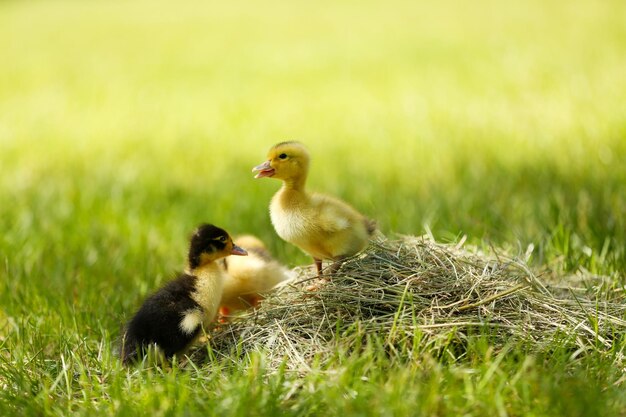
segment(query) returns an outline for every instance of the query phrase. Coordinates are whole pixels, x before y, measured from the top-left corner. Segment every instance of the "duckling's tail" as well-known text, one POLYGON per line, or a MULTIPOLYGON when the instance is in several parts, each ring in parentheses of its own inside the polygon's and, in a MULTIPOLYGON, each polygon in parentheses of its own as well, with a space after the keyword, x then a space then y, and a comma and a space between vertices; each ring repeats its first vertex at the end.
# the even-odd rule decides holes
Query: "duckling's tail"
POLYGON ((377 224, 376 220, 365 218, 364 221, 365 226, 369 236, 372 236, 374 232, 375 232, 377 228, 377 224))

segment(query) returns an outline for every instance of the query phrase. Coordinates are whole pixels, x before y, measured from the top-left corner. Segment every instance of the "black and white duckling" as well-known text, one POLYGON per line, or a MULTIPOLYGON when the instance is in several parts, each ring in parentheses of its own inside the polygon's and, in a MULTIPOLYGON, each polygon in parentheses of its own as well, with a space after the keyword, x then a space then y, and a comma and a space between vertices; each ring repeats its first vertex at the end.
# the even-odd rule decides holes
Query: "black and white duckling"
POLYGON ((226 317, 235 312, 253 308, 263 299, 263 295, 282 283, 292 279, 292 273, 272 257, 269 251, 260 239, 251 235, 245 235, 235 238, 236 244, 248 252, 248 257, 229 257, 224 259, 224 266, 227 272, 220 308, 220 315, 226 317))
POLYGON ((123 363, 127 364, 145 355, 149 346, 156 345, 168 360, 177 353, 183 353, 200 334, 203 327, 208 328, 216 317, 222 295, 225 276, 225 272, 217 260, 230 255, 248 255, 245 250, 234 244, 228 233, 222 229, 210 224, 203 224, 197 228, 190 240, 188 256, 188 265, 185 271, 146 299, 141 307, 127 325, 122 339, 121 356, 123 363))

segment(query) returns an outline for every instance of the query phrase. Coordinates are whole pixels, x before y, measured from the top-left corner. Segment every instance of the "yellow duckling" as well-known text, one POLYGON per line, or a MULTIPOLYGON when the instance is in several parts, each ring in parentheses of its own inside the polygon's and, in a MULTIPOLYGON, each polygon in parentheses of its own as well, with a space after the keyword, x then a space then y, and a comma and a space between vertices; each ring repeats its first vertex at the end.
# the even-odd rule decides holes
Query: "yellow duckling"
POLYGON ((233 312, 255 307, 263 299, 263 295, 277 286, 292 278, 292 273, 273 258, 262 241, 251 235, 239 236, 234 240, 235 244, 247 251, 248 257, 231 256, 224 259, 224 266, 227 272, 224 282, 222 298, 220 304, 220 314, 224 317, 229 315, 233 312))
POLYGON ((375 222, 367 218, 343 201, 323 194, 309 193, 304 189, 309 168, 310 158, 309 153, 303 145, 297 142, 290 141, 280 143, 271 148, 268 154, 268 160, 262 164, 253 168, 253 172, 258 172, 254 178, 269 177, 282 180, 284 185, 274 196, 270 205, 271 220, 278 235, 284 240, 297 246, 313 257, 319 275, 321 275, 322 259, 335 261, 331 272, 335 272, 340 267, 342 260, 359 252, 365 248, 376 228, 375 222))

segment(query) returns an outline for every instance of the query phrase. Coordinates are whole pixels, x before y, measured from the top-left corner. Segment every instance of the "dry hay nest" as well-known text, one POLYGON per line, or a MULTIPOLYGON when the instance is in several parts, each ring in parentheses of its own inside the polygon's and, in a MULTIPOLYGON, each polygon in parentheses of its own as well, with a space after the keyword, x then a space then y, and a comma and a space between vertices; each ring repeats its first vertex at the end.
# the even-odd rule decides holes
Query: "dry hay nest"
POLYGON ((526 342, 531 350, 540 351, 549 346, 555 338, 569 344, 574 355, 578 355, 589 349, 610 350, 613 340, 623 335, 626 328, 626 305, 623 298, 608 300, 551 287, 541 282, 524 260, 501 253, 486 254, 475 248, 465 248, 460 244, 442 244, 425 237, 401 237, 395 240, 381 239, 371 244, 367 251, 346 261, 340 270, 316 291, 307 291, 306 287, 315 279, 312 268, 298 269, 299 278, 269 295, 257 310, 238 317, 230 323, 215 329, 211 336, 211 351, 217 355, 245 354, 256 351, 266 352, 272 365, 278 367, 284 362, 289 369, 305 371, 313 361, 322 362, 336 354, 338 349, 362 346, 368 335, 376 335, 390 354, 417 355, 421 352, 440 354, 454 341, 462 346, 464 339, 478 335, 488 335, 492 344, 501 347, 512 341, 526 342))

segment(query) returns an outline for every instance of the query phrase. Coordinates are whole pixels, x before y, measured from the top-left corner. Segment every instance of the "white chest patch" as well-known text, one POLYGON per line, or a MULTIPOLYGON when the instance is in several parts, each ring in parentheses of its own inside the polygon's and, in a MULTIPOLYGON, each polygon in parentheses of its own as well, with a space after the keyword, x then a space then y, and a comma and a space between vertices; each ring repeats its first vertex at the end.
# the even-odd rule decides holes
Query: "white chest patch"
POLYGON ((307 233, 307 231, 310 227, 310 223, 300 210, 284 210, 274 203, 270 207, 270 217, 273 225, 278 235, 285 240, 292 243, 298 242, 303 235, 307 233))
POLYGON ((185 312, 183 318, 179 324, 179 326, 182 332, 189 335, 194 333, 198 326, 202 324, 203 320, 203 316, 202 312, 198 309, 193 309, 185 312))

